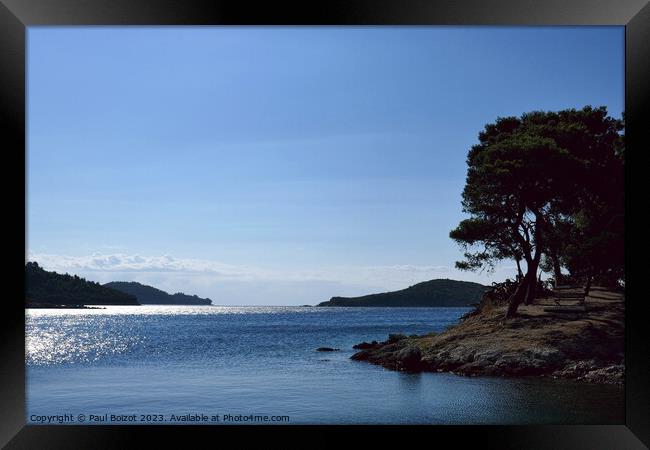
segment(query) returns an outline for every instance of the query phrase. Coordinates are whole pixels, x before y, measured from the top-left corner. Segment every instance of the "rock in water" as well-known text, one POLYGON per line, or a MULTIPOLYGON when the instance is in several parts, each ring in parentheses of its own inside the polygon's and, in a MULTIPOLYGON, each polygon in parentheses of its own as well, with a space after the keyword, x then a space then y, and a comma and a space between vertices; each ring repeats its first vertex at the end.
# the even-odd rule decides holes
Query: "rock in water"
POLYGON ((329 352, 337 351, 341 350, 337 348, 325 347, 320 347, 316 349, 316 351, 321 352, 329 352))

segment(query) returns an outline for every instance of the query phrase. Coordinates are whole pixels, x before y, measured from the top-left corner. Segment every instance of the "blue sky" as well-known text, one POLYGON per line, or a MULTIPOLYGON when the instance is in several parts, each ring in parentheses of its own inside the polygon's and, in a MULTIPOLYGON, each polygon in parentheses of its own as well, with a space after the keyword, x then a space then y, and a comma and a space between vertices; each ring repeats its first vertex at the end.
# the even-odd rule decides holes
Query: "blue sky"
POLYGON ((606 105, 613 117, 622 115, 624 94, 624 29, 620 27, 357 27, 200 27, 64 28, 32 27, 28 28, 28 257, 55 271, 75 273, 97 281, 132 280, 153 284, 163 289, 208 296, 218 304, 312 304, 336 295, 355 295, 401 288, 431 278, 453 278, 487 283, 513 275, 513 264, 507 261, 493 274, 462 273, 452 267, 462 252, 447 235, 463 217, 460 202, 466 172, 465 157, 484 125, 498 118, 530 111, 606 105))

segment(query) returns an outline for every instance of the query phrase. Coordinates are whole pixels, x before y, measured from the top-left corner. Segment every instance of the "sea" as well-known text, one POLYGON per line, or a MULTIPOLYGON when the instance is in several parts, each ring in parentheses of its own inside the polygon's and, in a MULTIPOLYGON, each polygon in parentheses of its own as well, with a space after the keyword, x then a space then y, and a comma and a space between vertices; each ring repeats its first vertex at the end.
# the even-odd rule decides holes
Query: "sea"
POLYGON ((350 360, 355 343, 386 340, 390 333, 417 334, 442 331, 457 323, 468 308, 376 308, 145 305, 141 306, 108 306, 103 309, 26 309, 26 420, 28 424, 196 425, 381 424, 624 424, 624 387, 539 378, 466 377, 447 373, 409 373, 392 371, 369 363, 350 360), (316 352, 320 346, 341 349, 333 352, 316 352))

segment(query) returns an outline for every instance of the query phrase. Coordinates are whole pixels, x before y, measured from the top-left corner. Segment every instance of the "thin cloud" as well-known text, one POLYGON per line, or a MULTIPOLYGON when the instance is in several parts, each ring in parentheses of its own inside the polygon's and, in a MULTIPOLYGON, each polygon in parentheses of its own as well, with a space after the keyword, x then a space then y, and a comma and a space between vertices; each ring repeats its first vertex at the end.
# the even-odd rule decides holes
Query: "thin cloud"
POLYGON ((154 256, 119 253, 77 256, 37 253, 30 252, 27 259, 38 263, 47 270, 72 273, 102 283, 113 281, 135 281, 154 286, 169 292, 186 292, 213 299, 216 304, 284 305, 291 304, 311 304, 326 300, 333 296, 355 296, 401 289, 423 281, 439 278, 473 281, 485 284, 513 276, 515 269, 499 268, 491 277, 469 272, 462 272, 452 267, 441 265, 337 266, 322 268, 318 270, 292 269, 278 269, 229 264, 212 260, 184 258, 177 258, 170 255, 154 256))
POLYGON ((209 276, 215 279, 238 281, 321 281, 370 284, 389 287, 422 281, 437 277, 447 277, 458 274, 455 269, 447 266, 392 265, 386 266, 348 266, 330 267, 317 270, 278 270, 259 267, 229 264, 212 260, 181 258, 175 258, 169 255, 155 256, 147 256, 136 254, 95 254, 83 256, 75 256, 39 253, 29 253, 29 260, 38 262, 42 267, 59 272, 86 273, 100 272, 105 273, 168 273, 203 276, 209 276))

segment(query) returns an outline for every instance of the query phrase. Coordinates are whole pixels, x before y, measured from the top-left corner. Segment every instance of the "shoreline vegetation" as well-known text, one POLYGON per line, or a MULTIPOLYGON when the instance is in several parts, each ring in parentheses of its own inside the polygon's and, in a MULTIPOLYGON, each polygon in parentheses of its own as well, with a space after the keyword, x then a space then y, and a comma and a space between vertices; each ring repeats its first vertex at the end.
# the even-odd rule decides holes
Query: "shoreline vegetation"
MULTIPOLYGON (((79 305, 65 305, 44 303, 26 302, 25 307, 27 309, 107 309, 104 307, 95 306, 79 305)), ((137 304, 132 306, 138 306, 137 304)))
POLYGON ((498 117, 495 122, 487 124, 478 136, 478 144, 471 146, 467 156, 467 178, 462 194, 462 210, 467 215, 449 235, 464 251, 462 260, 456 262, 456 269, 472 271, 492 270, 498 262, 506 260, 516 262, 516 287, 509 293, 505 318, 514 318, 520 305, 531 305, 540 292, 541 272, 550 273, 553 285, 579 284, 584 286, 586 295, 593 283, 613 287, 624 286, 625 273, 624 218, 625 115, 618 119, 608 116, 606 107, 586 106, 580 110, 534 111, 515 117, 498 117))
POLYGON ((592 286, 590 294, 585 301, 586 311, 582 313, 550 312, 543 310, 555 304, 553 298, 540 298, 533 304, 520 306, 517 316, 504 319, 508 304, 494 304, 487 295, 476 309, 462 317, 460 323, 440 333, 408 336, 392 333, 385 342, 360 343, 353 347, 358 350, 350 359, 380 365, 391 370, 414 372, 444 372, 468 376, 501 376, 512 377, 535 376, 575 380, 594 383, 624 384, 624 294, 592 286))

